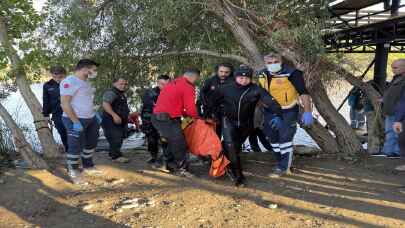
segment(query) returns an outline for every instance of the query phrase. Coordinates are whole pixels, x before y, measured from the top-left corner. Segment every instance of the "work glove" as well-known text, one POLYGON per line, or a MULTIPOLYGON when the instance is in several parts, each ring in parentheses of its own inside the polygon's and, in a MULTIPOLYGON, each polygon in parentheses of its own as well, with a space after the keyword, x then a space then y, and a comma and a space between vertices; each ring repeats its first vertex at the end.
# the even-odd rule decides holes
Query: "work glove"
POLYGON ((314 121, 313 118, 312 113, 310 112, 304 112, 302 116, 301 121, 303 125, 308 127, 308 126, 312 125, 314 121))
POLYGON ((81 123, 79 122, 73 122, 72 130, 79 133, 83 131, 83 127, 81 123))
POLYGON ((98 124, 101 124, 102 120, 102 118, 99 112, 96 112, 95 115, 96 120, 98 124))
POLYGON ((275 118, 274 116, 270 122, 270 125, 272 129, 279 130, 283 127, 283 123, 282 119, 278 116, 275 116, 275 118))

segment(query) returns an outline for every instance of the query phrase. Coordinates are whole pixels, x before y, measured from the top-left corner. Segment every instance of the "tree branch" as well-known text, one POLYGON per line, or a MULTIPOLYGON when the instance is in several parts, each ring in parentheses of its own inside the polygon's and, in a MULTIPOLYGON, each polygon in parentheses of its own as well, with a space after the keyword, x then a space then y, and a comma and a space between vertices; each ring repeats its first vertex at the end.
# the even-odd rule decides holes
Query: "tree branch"
POLYGON ((143 56, 138 56, 141 57, 153 58, 169 56, 191 55, 203 55, 215 57, 220 58, 233 60, 244 64, 248 64, 249 63, 248 59, 242 56, 237 55, 233 54, 223 54, 218 52, 207 50, 200 49, 198 50, 176 51, 164 52, 166 53, 147 54, 143 56))

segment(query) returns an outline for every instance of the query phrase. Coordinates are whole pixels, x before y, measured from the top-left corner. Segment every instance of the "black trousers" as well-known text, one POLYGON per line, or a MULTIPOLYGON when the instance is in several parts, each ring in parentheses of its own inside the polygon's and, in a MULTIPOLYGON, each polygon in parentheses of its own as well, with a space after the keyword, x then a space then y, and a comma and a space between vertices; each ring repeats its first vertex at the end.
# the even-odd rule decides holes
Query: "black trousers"
POLYGON ((224 152, 226 156, 230 161, 230 167, 233 174, 237 179, 237 180, 244 179, 244 176, 242 170, 242 166, 240 158, 240 155, 243 143, 250 134, 252 133, 253 129, 252 127, 244 126, 237 126, 236 121, 229 120, 228 118, 224 117, 222 120, 222 124, 223 144, 224 152))
POLYGON ((122 156, 121 150, 122 144, 126 134, 127 128, 126 129, 127 126, 122 124, 118 125, 114 123, 112 119, 108 118, 103 118, 101 126, 102 126, 104 134, 109 144, 109 155, 112 159, 116 159, 122 156))
POLYGON ((147 142, 147 148, 150 153, 152 158, 157 159, 159 148, 159 142, 160 136, 157 130, 153 126, 151 121, 143 121, 143 131, 145 134, 147 142))
POLYGON ((60 136, 60 137, 65 149, 65 151, 68 151, 67 135, 67 131, 63 123, 62 119, 62 115, 52 115, 52 120, 56 129, 58 132, 60 136))
POLYGON ((180 119, 171 119, 167 116, 163 117, 159 114, 152 115, 152 123, 159 133, 160 137, 164 138, 167 142, 167 157, 171 158, 168 162, 168 167, 172 169, 180 169, 187 168, 187 146, 183 132, 181 128, 181 123, 180 119))
POLYGON ((257 128, 256 128, 250 136, 249 134, 249 138, 248 138, 250 146, 253 151, 261 151, 258 142, 259 139, 261 143, 270 153, 272 150, 272 148, 270 143, 266 136, 261 129, 257 128))

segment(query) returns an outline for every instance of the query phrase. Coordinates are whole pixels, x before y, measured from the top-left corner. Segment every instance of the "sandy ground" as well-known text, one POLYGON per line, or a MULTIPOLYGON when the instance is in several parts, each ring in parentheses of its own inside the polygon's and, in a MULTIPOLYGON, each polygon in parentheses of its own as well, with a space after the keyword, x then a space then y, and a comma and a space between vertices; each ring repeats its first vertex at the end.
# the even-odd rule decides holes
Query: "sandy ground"
POLYGON ((275 179, 267 177, 274 162, 268 153, 254 153, 242 154, 249 183, 245 188, 235 188, 227 178, 211 179, 207 174, 208 167, 203 165, 193 165, 192 170, 199 176, 191 179, 181 178, 154 170, 144 163, 148 156, 144 151, 133 151, 126 154, 133 160, 128 164, 115 164, 108 160, 106 154, 97 154, 96 159, 99 168, 106 172, 102 176, 85 178, 91 183, 82 189, 67 182, 66 173, 61 162, 54 162, 55 174, 44 171, 24 170, 3 170, 0 176, 0 227, 14 228, 21 227, 70 227, 74 228, 101 227, 237 227, 405 227, 405 194, 400 192, 399 187, 405 185, 405 174, 391 171, 401 161, 378 158, 373 158, 357 164, 351 164, 331 158, 300 157, 295 160, 295 173, 291 176, 275 179))

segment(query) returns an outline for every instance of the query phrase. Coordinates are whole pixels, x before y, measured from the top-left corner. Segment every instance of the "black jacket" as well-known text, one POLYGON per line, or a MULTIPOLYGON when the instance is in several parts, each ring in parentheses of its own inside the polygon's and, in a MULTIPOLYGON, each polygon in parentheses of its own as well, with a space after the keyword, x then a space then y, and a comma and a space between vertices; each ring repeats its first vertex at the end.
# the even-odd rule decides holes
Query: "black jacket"
POLYGON ((45 117, 47 117, 51 114, 54 116, 62 115, 63 111, 61 107, 60 98, 60 96, 59 83, 52 79, 51 79, 43 85, 43 110, 42 112, 45 117))
POLYGON ((401 99, 402 94, 405 90, 405 76, 396 75, 393 79, 389 84, 387 89, 385 90, 383 98, 383 114, 386 115, 395 115, 395 109, 396 107, 399 103, 401 99))
MULTIPOLYGON (((111 105, 113 111, 122 119, 122 123, 121 124, 122 126, 126 126, 128 122, 128 118, 130 111, 127 100, 127 97, 125 96, 125 92, 119 90, 114 87, 109 90, 115 93, 116 97, 112 102, 111 105)), ((103 122, 105 118, 111 121, 113 119, 111 115, 104 111, 103 112, 103 122)))
POLYGON ((239 126, 246 126, 253 127, 254 115, 255 107, 259 101, 267 108, 277 115, 281 116, 281 108, 280 106, 267 91, 257 85, 252 83, 246 86, 239 85, 235 82, 231 83, 222 87, 213 94, 214 98, 209 101, 209 108, 218 106, 222 104, 223 106, 223 115, 229 119, 234 122, 239 126))
POLYGON ((221 110, 220 108, 213 110, 209 108, 208 104, 209 100, 214 99, 213 96, 217 90, 226 85, 234 82, 234 78, 233 76, 229 76, 223 81, 222 82, 218 75, 215 75, 205 80, 202 87, 201 87, 199 99, 199 103, 202 105, 203 111, 201 114, 203 113, 205 117, 207 117, 211 115, 211 114, 218 115, 221 110))
POLYGON ((153 113, 153 109, 157 101, 158 97, 160 93, 160 88, 158 87, 154 87, 156 88, 148 89, 146 90, 142 98, 142 104, 141 117, 142 121, 150 121, 151 116, 153 113))

